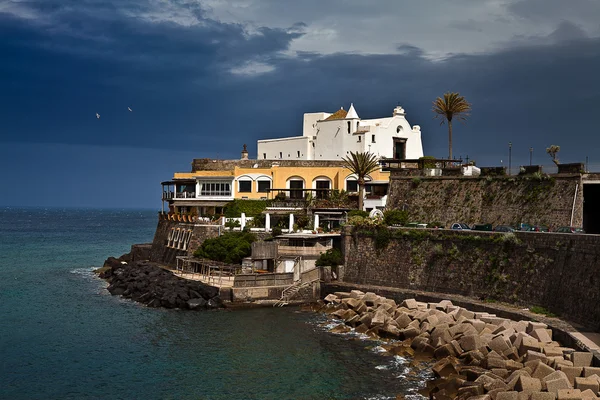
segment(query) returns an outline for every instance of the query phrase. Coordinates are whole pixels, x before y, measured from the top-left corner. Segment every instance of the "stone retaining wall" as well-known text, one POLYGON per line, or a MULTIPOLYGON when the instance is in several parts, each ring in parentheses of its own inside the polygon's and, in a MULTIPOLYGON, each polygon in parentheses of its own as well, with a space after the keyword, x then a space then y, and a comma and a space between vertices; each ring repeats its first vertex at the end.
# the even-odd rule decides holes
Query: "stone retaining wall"
POLYGON ((389 243, 384 247, 376 248, 377 234, 361 233, 352 233, 352 227, 347 227, 343 235, 345 261, 344 282, 375 285, 462 295, 483 299, 503 301, 526 306, 541 306, 571 321, 583 324, 596 330, 600 329, 600 292, 597 287, 600 280, 600 235, 582 235, 518 232, 514 234, 496 234, 484 232, 466 232, 443 230, 401 229, 389 229, 389 243))
POLYGON ((293 284, 293 273, 268 273, 264 274, 244 274, 236 275, 234 281, 234 287, 253 287, 276 286, 284 286, 293 284))
POLYGON ((394 171, 390 178, 390 185, 387 208, 408 211, 412 221, 425 223, 440 222, 447 226, 456 222, 472 224, 477 223, 505 224, 526 223, 555 227, 562 226, 583 226, 583 189, 581 174, 504 176, 458 177, 406 177, 394 171))

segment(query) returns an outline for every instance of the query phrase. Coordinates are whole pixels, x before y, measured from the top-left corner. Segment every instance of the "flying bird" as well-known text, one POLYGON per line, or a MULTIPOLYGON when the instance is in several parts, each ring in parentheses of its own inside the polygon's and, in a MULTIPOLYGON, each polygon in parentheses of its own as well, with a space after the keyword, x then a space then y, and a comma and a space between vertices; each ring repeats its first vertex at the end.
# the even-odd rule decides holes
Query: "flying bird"
POLYGON ((100 118, 100 114, 98 113, 96 113, 96 118, 99 119, 100 118))
POLYGON ((129 107, 127 107, 128 111, 132 112, 133 110, 129 107))

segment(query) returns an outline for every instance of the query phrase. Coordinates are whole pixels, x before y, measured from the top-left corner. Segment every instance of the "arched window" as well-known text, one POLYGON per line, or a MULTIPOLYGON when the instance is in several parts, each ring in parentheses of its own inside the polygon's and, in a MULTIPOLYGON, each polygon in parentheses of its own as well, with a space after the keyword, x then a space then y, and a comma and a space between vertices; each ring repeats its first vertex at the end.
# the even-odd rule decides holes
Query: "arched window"
POLYGON ((289 189, 289 197, 292 199, 300 199, 304 198, 304 178, 297 176, 293 176, 295 177, 290 177, 287 181, 286 185, 289 189))
POLYGON ((312 184, 312 188, 315 189, 315 197, 320 199, 329 198, 329 193, 332 188, 332 182, 330 178, 326 176, 319 176, 313 180, 312 184))
POLYGON ((398 126, 397 127, 397 133, 401 133, 403 131, 403 127, 400 125, 398 126))

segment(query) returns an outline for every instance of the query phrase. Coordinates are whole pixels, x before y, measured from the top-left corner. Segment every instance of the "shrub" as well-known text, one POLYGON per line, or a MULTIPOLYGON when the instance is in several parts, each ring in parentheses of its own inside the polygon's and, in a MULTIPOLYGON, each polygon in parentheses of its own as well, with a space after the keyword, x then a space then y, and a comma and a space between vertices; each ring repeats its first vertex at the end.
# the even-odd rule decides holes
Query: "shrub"
POLYGON ((419 186, 421 182, 421 178, 419 177, 416 177, 412 178, 412 186, 415 188, 419 186))
POLYGON ((299 229, 304 229, 310 224, 310 220, 306 215, 302 215, 298 217, 296 223, 299 229))
POLYGON ((348 218, 349 218, 357 216, 365 218, 369 216, 369 214, 367 211, 359 210, 352 210, 347 213, 348 218))
POLYGON ((423 160, 423 168, 435 168, 436 166, 435 161, 435 157, 433 156, 422 156, 424 157, 420 157, 419 160, 423 160))
POLYGON ((205 240, 199 248, 194 252, 194 256, 234 264, 241 264, 243 258, 248 257, 251 253, 251 245, 256 239, 253 234, 246 232, 233 232, 227 233, 215 238, 205 240))
POLYGON ((272 235, 273 237, 280 236, 282 234, 282 230, 281 227, 277 226, 276 226, 272 228, 272 235))
POLYGON ((333 248, 328 250, 324 253, 320 255, 320 257, 316 260, 315 265, 318 266, 330 266, 335 267, 339 265, 343 264, 344 261, 343 256, 340 250, 333 248))
POLYGON ((389 226, 394 225, 405 225, 408 221, 408 212, 403 210, 389 210, 384 212, 384 221, 385 225, 389 226))
POLYGON ((266 221, 266 217, 263 213, 254 217, 253 218, 253 219, 248 222, 247 226, 250 226, 256 228, 264 228, 265 226, 266 221))
POLYGON ((225 224, 226 227, 230 229, 228 230, 233 230, 234 228, 242 226, 238 220, 229 219, 225 224))
POLYGON ((392 236, 392 234, 388 228, 384 226, 380 226, 376 228, 375 237, 375 248, 379 250, 385 249, 388 245, 392 236))

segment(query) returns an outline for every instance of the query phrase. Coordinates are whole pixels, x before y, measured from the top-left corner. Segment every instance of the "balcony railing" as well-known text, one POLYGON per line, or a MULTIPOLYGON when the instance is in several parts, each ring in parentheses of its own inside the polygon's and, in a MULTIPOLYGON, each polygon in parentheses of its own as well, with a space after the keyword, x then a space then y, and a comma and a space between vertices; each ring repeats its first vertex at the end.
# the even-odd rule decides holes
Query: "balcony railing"
POLYGON ((186 199, 191 198, 196 198, 196 193, 194 192, 179 192, 177 193, 176 194, 176 198, 182 198, 186 199))

